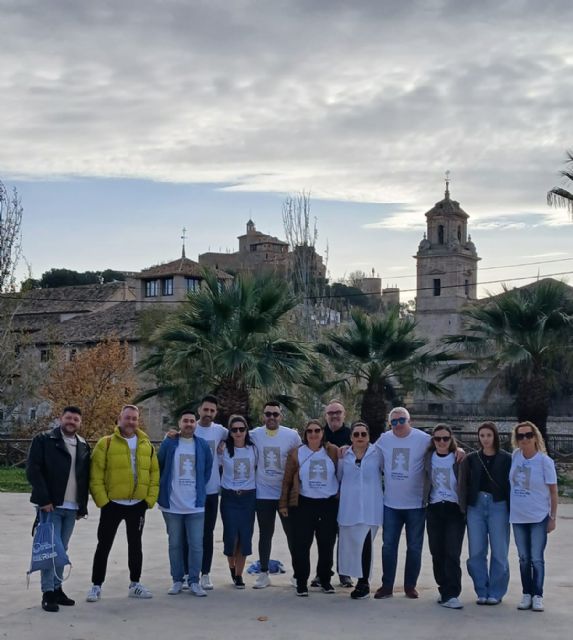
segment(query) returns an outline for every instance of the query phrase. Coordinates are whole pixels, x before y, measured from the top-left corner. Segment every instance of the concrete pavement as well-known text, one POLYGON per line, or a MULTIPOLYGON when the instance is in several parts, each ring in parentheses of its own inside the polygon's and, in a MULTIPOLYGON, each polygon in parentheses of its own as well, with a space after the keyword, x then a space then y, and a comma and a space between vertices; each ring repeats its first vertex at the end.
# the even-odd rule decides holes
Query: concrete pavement
MULTIPOLYGON (((464 570, 463 611, 446 610, 436 604, 437 592, 432 576, 429 552, 425 547, 422 572, 419 583, 420 600, 408 600, 399 592, 390 600, 350 601, 348 590, 338 589, 334 596, 311 591, 310 598, 297 598, 289 582, 291 573, 273 578, 273 586, 261 591, 252 590, 253 577, 246 575, 247 589, 239 592, 231 586, 226 560, 222 554, 222 529, 219 517, 215 538, 216 546, 212 577, 216 588, 205 598, 195 598, 185 593, 175 596, 165 594, 170 584, 165 527, 160 513, 155 509, 148 513, 144 537, 144 571, 141 581, 155 593, 153 600, 141 601, 127 598, 128 579, 125 534, 121 526, 110 559, 108 574, 100 603, 85 603, 85 595, 90 583, 91 563, 95 547, 98 509, 90 503, 90 518, 77 523, 70 547, 70 557, 73 563, 71 576, 64 586, 66 593, 77 600, 76 607, 61 608, 59 613, 45 613, 40 606, 39 574, 32 575, 30 589, 26 590, 26 572, 30 558, 33 511, 26 494, 0 494, 2 542, 0 548, 0 638, 19 640, 87 640, 117 637, 126 640, 191 636, 194 640, 221 638, 277 639, 354 638, 455 638, 487 640, 494 638, 564 638, 570 635, 573 624, 573 504, 560 504, 557 529, 550 537, 546 557, 546 612, 516 611, 520 593, 518 566, 513 541, 510 556, 512 574, 509 592, 501 606, 477 607, 470 579, 464 570)), ((272 556, 289 565, 286 543, 278 519, 272 556)), ((375 542, 374 588, 380 585, 380 555, 381 539, 379 534, 375 542)), ((402 576, 405 546, 402 539, 398 575, 402 576)))

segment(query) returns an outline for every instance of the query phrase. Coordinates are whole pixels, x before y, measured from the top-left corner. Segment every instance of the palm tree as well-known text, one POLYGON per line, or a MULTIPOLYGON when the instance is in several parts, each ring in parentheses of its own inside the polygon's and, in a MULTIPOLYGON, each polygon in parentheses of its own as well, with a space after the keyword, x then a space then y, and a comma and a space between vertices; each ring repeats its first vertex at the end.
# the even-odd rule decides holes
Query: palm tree
POLYGON ((451 355, 444 351, 434 352, 428 350, 428 342, 415 334, 416 322, 410 318, 400 318, 399 309, 395 308, 382 317, 372 317, 357 308, 351 312, 352 323, 340 333, 330 332, 327 341, 317 344, 317 351, 327 357, 341 376, 338 383, 347 385, 354 381, 362 384, 361 417, 368 423, 371 433, 371 440, 375 440, 385 427, 389 402, 393 404, 397 398, 399 389, 405 392, 415 389, 419 389, 439 395, 448 395, 446 388, 429 379, 430 370, 451 359, 451 355))
POLYGON ((551 397, 568 380, 573 369, 573 303, 569 288, 565 283, 546 278, 521 289, 505 290, 502 294, 492 297, 484 304, 477 304, 462 311, 463 334, 445 337, 446 344, 456 345, 463 350, 470 360, 449 369, 447 373, 488 371, 494 375, 486 394, 501 384, 515 396, 516 417, 519 421, 530 420, 539 427, 545 437, 551 397))
POLYGON ((205 393, 214 392, 219 398, 219 419, 225 421, 233 412, 249 417, 252 392, 256 391, 277 397, 286 395, 291 385, 296 382, 306 373, 310 360, 310 355, 305 343, 289 339, 286 334, 285 323, 288 313, 297 305, 297 299, 284 284, 271 277, 237 277, 231 284, 221 285, 212 272, 204 271, 204 287, 197 293, 190 294, 174 317, 158 329, 151 341, 153 351, 141 364, 142 369, 154 374, 159 385, 140 396, 139 400, 156 395, 167 397, 176 409, 195 403, 205 393))
MULTIPOLYGON (((561 208, 567 208, 568 211, 573 214, 573 193, 564 188, 554 187, 547 193, 547 202, 549 206, 561 208)), ((572 183, 573 183, 573 151, 568 151, 567 154, 566 169, 560 172, 562 176, 572 183)))

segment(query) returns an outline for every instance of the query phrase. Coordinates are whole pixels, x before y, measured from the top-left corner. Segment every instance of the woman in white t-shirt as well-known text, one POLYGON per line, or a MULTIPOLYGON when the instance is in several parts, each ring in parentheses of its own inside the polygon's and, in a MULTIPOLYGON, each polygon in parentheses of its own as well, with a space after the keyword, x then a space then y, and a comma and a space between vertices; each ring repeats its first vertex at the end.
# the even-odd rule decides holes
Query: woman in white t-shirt
POLYGON ((460 507, 460 495, 459 468, 456 459, 457 443, 449 426, 441 423, 434 427, 430 444, 424 462, 425 475, 424 490, 424 499, 427 506, 426 522, 429 546, 432 557, 433 571, 440 595, 438 601, 444 608, 461 609, 463 606, 459 599, 461 591, 461 572, 460 559, 465 531, 465 516, 460 507))
POLYGON ((293 567, 297 583, 296 592, 298 596, 308 596, 308 581, 310 573, 310 549, 315 535, 317 540, 318 554, 317 572, 323 593, 334 593, 331 581, 334 548, 337 530, 338 492, 339 485, 336 474, 338 458, 338 447, 324 441, 324 428, 320 422, 311 419, 305 426, 302 445, 290 451, 287 458, 278 512, 292 520, 293 567))
POLYGON ((512 444, 514 448, 510 473, 510 519, 518 552, 522 587, 522 598, 517 609, 524 610, 543 611, 544 553, 548 534, 556 528, 557 496, 557 478, 553 460, 547 455, 544 440, 538 428, 533 423, 526 421, 516 425, 512 434, 512 444))
POLYGON ((369 583, 372 565, 372 545, 378 530, 383 521, 383 491, 382 487, 383 453, 379 448, 369 443, 369 429, 365 422, 357 421, 350 426, 350 436, 352 444, 346 451, 338 463, 338 478, 340 482, 340 501, 338 514, 339 534, 338 559, 338 569, 340 574, 359 578, 356 587, 350 594, 351 599, 367 599, 370 593, 369 583))
POLYGON ((244 589, 243 572, 247 557, 252 554, 252 540, 255 516, 255 474, 257 463, 257 452, 249 436, 247 421, 242 416, 234 415, 230 417, 228 427, 229 433, 222 456, 221 499, 221 513, 223 524, 224 553, 227 557, 234 586, 238 589, 244 589))

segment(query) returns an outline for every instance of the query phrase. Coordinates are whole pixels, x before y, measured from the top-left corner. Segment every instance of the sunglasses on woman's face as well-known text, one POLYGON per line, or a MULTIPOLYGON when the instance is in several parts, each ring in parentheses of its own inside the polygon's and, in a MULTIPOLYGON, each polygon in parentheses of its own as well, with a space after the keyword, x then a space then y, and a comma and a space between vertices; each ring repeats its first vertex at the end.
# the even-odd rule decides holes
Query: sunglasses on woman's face
POLYGON ((433 440, 436 442, 442 442, 447 443, 447 442, 451 441, 451 436, 433 436, 433 440))
POLYGON ((530 432, 521 433, 517 433, 516 436, 516 440, 522 440, 526 439, 530 440, 534 438, 535 435, 533 431, 528 431, 530 432))
POLYGON ((355 431, 352 433, 352 437, 356 438, 360 438, 360 437, 364 438, 368 436, 368 434, 366 431, 360 432, 362 431, 355 431))
POLYGON ((231 433, 243 433, 245 432, 247 428, 244 426, 240 427, 233 427, 230 429, 231 433))
POLYGON ((318 428, 309 428, 304 431, 308 434, 318 434, 322 432, 322 429, 317 427, 318 428))
POLYGON ((390 421, 391 425, 393 426, 397 426, 398 424, 403 425, 407 422, 407 418, 403 417, 399 417, 401 418, 395 418, 390 421))

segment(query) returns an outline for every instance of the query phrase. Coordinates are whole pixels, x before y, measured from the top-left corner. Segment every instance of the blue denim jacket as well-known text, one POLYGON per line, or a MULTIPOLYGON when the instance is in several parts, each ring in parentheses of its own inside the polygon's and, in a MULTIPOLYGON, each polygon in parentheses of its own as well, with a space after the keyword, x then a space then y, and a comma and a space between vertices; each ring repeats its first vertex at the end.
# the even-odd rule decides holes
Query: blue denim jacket
MULTIPOLYGON (((170 508, 170 496, 172 484, 172 472, 174 455, 176 450, 179 445, 179 437, 171 438, 168 437, 163 440, 158 453, 158 458, 160 469, 160 481, 158 503, 161 507, 170 508)), ((195 507, 204 507, 206 498, 206 485, 210 477, 213 463, 213 457, 209 445, 201 438, 192 436, 195 443, 196 459, 196 502, 195 507)))

